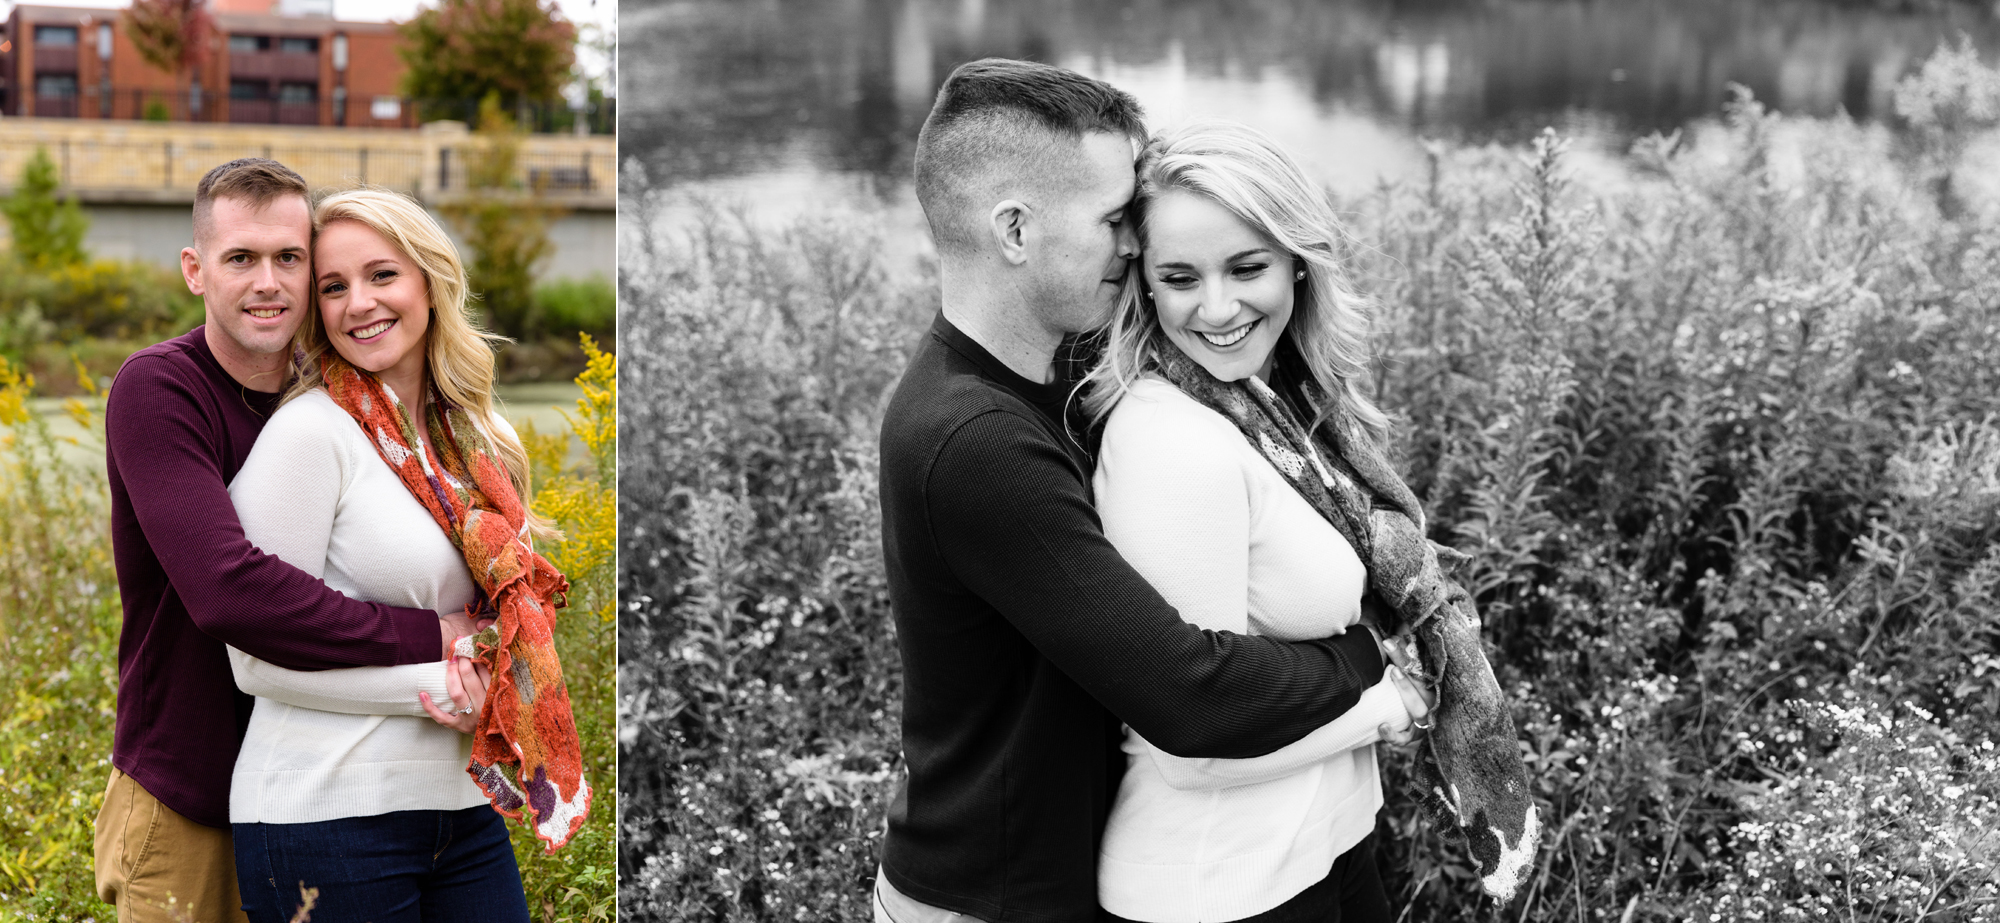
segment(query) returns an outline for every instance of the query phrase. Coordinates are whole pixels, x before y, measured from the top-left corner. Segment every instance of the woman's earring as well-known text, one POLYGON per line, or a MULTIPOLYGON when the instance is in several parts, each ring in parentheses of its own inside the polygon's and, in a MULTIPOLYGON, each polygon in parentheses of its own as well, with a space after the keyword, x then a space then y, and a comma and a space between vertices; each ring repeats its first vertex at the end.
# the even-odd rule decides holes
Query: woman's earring
POLYGON ((1306 273, 1305 269, 1298 269, 1295 274, 1295 279, 1301 281, 1305 279, 1306 273))

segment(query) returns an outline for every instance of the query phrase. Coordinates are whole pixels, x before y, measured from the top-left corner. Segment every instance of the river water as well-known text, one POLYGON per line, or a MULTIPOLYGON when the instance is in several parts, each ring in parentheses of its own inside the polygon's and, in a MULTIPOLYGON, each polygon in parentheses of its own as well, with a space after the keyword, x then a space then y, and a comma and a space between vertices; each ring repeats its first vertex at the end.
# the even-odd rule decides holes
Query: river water
POLYGON ((987 56, 1028 58, 1066 66, 1133 92, 1157 127, 1195 116, 1224 116, 1253 124, 1293 150, 1327 186, 1347 193, 1421 170, 1420 139, 1515 142, 1551 124, 1587 149, 1616 154, 1637 137, 1717 115, 1731 83, 1747 85, 1767 106, 1787 113, 1891 119, 1894 84, 1939 45, 1965 35, 1990 63, 2000 48, 2000 3, 1916 2, 1925 12, 1895 12, 1826 0, 1261 0, 1155 0, 1125 3, 1044 0, 627 0, 621 4, 620 147, 627 218, 670 224, 685 219, 689 193, 737 205, 760 217, 781 218, 836 204, 883 210, 892 226, 892 246, 919 245, 923 234, 907 179, 915 136, 942 80, 959 63, 987 56), (650 210, 632 209, 638 189, 665 190, 646 197, 650 210))

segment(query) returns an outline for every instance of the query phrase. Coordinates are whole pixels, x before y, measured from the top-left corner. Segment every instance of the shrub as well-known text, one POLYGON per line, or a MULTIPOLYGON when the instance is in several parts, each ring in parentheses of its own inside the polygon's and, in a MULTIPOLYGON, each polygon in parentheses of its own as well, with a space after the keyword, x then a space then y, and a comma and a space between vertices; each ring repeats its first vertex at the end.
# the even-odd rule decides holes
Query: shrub
POLYGON ((82 241, 89 223, 74 196, 59 200, 56 194, 59 185, 56 167, 44 148, 38 146, 26 165, 13 193, 0 204, 0 209, 9 224, 13 259, 30 267, 43 268, 67 265, 84 259, 82 241))
POLYGON ((534 269, 551 251, 546 226, 558 213, 526 194, 516 176, 519 143, 517 123, 500 108, 498 95, 490 94, 481 102, 478 144, 468 149, 465 159, 467 195, 439 208, 461 234, 470 256, 466 266, 472 290, 479 296, 492 329, 517 340, 535 339, 544 327, 533 294, 534 269))
POLYGON ((543 329, 551 336, 570 337, 584 332, 595 337, 610 337, 616 329, 616 292, 609 281, 601 276, 594 275, 584 279, 558 278, 540 284, 534 291, 534 299, 539 307, 543 329))
MULTIPOLYGON (((191 294, 177 271, 145 262, 92 259, 39 269, 0 263, 0 318, 13 317, 18 325, 35 326, 25 318, 40 317, 40 331, 48 338, 59 342, 86 339, 153 340, 181 332, 202 321, 202 299, 191 294)), ((22 347, 34 341, 22 339, 22 347)))

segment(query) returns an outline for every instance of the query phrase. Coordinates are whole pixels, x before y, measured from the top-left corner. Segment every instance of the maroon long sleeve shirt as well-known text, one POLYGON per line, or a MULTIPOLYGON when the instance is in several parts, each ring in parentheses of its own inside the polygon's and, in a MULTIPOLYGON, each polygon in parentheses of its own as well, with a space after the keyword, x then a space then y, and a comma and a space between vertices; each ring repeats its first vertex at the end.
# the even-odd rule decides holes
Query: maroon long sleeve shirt
POLYGON ((130 356, 114 380, 106 408, 107 470, 111 494, 113 551, 123 609, 113 763, 153 796, 194 823, 228 827, 228 786, 254 699, 235 688, 225 644, 286 668, 310 669, 429 662, 442 656, 436 612, 355 601, 248 542, 226 491, 280 397, 244 388, 221 367, 198 328, 130 356))

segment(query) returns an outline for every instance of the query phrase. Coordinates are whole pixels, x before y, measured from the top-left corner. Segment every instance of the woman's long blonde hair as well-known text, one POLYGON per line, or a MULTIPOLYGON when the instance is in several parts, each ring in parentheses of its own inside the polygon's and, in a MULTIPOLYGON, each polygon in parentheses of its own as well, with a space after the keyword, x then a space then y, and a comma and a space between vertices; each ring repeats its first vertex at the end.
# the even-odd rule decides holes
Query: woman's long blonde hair
MULTIPOLYGON (((1281 341, 1289 341, 1332 406, 1319 407, 1319 419, 1304 422, 1312 430, 1332 414, 1344 415, 1380 444, 1387 438, 1388 419, 1366 394, 1369 371, 1367 299, 1350 286, 1338 257, 1347 236, 1323 191, 1273 142, 1247 125, 1207 119, 1156 134, 1141 156, 1132 215, 1142 247, 1146 241, 1152 202, 1174 189, 1215 201, 1294 260, 1306 276, 1295 284, 1293 313, 1281 341)), ((1107 326, 1100 331, 1102 352, 1080 385, 1087 414, 1100 423, 1140 376, 1154 364, 1153 345, 1160 322, 1146 292, 1142 261, 1133 260, 1119 305, 1107 326)))
MULTIPOLYGON (((446 401, 465 409, 486 435, 504 464, 526 514, 531 535, 553 539, 561 536, 548 521, 530 511, 530 465, 524 446, 506 430, 488 424, 495 417, 494 349, 510 339, 481 329, 470 312, 468 275, 454 245, 436 220, 411 198, 395 192, 365 187, 328 195, 315 206, 312 220, 315 236, 333 221, 355 221, 386 238, 417 266, 427 286, 430 315, 426 341, 426 375, 446 401)), ((283 401, 325 386, 318 360, 333 347, 324 328, 315 281, 304 320, 295 339, 296 376, 283 401)))

